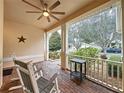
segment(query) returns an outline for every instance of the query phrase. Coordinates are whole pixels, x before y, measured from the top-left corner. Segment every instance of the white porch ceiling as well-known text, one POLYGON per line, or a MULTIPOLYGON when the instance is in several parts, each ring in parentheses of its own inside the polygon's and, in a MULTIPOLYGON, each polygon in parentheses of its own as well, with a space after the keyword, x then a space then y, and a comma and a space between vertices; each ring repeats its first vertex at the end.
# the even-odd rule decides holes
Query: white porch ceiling
MULTIPOLYGON (((27 24, 33 25, 42 29, 46 29, 53 25, 53 24, 57 22, 55 19, 51 18, 50 17, 51 21, 52 22, 48 22, 46 18, 44 16, 42 19, 38 20, 36 19, 41 15, 37 13, 38 14, 33 14, 32 12, 32 14, 24 12, 27 10, 36 10, 36 9, 28 5, 23 2, 21 1, 23 0, 4 0, 4 7, 5 11, 4 9, 5 20, 10 20, 22 23, 27 24)), ((62 11, 67 13, 63 16, 64 15, 60 16, 56 15, 56 18, 57 16, 60 20, 66 17, 82 7, 94 0, 60 0, 61 4, 62 5, 60 5, 55 9, 53 10, 56 11, 62 11)), ((37 6, 41 7, 40 0, 27 0, 28 2, 32 2, 31 3, 36 5, 37 6)), ((44 0, 44 2, 47 2, 50 7, 54 2, 58 1, 56 0, 44 0)))

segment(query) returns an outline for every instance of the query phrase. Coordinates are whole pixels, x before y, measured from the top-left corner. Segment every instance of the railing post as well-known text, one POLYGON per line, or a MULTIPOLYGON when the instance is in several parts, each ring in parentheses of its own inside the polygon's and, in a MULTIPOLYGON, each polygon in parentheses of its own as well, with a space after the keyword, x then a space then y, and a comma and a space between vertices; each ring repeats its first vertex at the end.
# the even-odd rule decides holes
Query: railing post
POLYGON ((119 70, 120 65, 118 63, 117 66, 117 82, 116 80, 118 87, 117 85, 118 90, 120 86, 119 87, 120 83, 119 85, 120 82, 119 80, 120 78, 120 68, 119 70))

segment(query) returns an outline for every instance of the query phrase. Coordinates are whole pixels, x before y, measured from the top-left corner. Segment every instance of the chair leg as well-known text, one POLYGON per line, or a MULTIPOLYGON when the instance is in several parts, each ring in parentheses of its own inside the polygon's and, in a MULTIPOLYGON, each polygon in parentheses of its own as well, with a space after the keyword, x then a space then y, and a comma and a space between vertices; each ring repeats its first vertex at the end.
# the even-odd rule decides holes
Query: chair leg
POLYGON ((58 81, 56 77, 55 82, 56 93, 60 93, 60 91, 58 85, 58 81))
POLYGON ((50 93, 54 93, 52 92, 57 90, 53 87, 50 92, 50 93))

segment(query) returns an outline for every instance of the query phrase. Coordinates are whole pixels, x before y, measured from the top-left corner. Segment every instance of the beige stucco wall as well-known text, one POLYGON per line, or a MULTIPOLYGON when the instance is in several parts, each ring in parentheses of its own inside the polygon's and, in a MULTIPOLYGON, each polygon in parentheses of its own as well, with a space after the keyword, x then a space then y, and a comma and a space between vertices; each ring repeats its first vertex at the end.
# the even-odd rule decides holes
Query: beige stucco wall
POLYGON ((7 59, 10 60, 10 58, 14 56, 15 54, 17 58, 24 58, 28 57, 29 58, 34 57, 32 58, 36 57, 40 57, 39 56, 43 57, 44 55, 44 31, 43 31, 39 28, 34 27, 30 25, 23 24, 11 21, 5 20, 4 25, 4 59, 7 60, 7 59), (19 40, 17 38, 22 36, 22 34, 24 38, 27 38, 27 40, 25 40, 25 43, 21 42, 22 43, 18 43, 19 40))
POLYGON ((0 88, 2 84, 2 61, 1 60, 3 56, 3 0, 0 0, 0 88))

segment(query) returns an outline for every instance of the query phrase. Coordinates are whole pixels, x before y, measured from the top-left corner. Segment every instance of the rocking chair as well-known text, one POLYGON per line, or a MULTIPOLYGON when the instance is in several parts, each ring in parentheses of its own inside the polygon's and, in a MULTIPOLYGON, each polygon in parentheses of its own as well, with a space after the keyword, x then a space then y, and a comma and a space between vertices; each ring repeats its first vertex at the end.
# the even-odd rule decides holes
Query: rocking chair
POLYGON ((14 60, 14 62, 16 66, 17 72, 19 76, 21 83, 22 86, 25 93, 59 93, 57 78, 57 73, 56 73, 48 80, 41 76, 42 77, 36 78, 35 79, 36 75, 35 77, 36 73, 34 71, 32 62, 25 63, 21 61, 17 60, 14 60))

